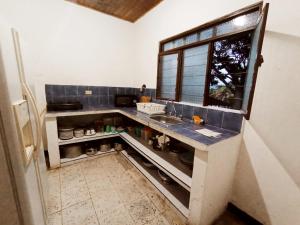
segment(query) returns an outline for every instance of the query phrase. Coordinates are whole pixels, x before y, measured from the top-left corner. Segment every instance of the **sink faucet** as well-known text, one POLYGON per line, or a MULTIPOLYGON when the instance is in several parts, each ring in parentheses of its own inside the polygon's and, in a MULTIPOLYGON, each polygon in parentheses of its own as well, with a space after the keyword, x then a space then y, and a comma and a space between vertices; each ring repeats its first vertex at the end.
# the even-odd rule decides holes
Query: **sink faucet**
POLYGON ((174 115, 176 118, 177 113, 175 107, 175 105, 174 100, 170 100, 166 103, 170 103, 172 107, 171 111, 169 113, 170 116, 172 116, 172 112, 174 111, 174 115))

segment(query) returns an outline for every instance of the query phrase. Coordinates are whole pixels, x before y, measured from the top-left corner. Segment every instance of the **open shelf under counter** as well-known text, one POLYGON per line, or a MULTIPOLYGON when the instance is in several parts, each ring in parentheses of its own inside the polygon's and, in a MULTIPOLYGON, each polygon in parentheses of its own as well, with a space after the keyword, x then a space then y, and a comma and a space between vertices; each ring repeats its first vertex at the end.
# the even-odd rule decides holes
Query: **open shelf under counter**
POLYGON ((71 139, 64 140, 58 139, 58 145, 65 145, 74 143, 78 143, 83 142, 97 140, 107 138, 115 137, 119 136, 119 134, 115 132, 114 133, 110 132, 111 133, 105 132, 101 132, 103 133, 96 133, 95 135, 79 137, 79 138, 74 137, 71 139))
POLYGON ((98 151, 96 154, 88 156, 87 154, 83 154, 77 157, 71 158, 61 158, 61 160, 60 161, 62 166, 65 166, 73 163, 77 161, 78 162, 89 159, 93 159, 93 158, 114 153, 116 152, 115 149, 111 149, 111 150, 104 152, 98 151))
POLYGON ((186 217, 188 217, 189 213, 189 206, 190 192, 189 192, 178 184, 174 183, 175 184, 167 184, 163 182, 160 178, 158 174, 157 169, 151 169, 146 167, 142 165, 142 163, 141 159, 132 157, 133 156, 128 155, 126 151, 124 150, 120 153, 125 157, 143 174, 172 204, 186 217))
POLYGON ((123 132, 124 133, 120 133, 120 135, 125 141, 142 155, 147 158, 147 159, 173 179, 183 187, 187 190, 190 191, 192 182, 192 170, 188 170, 185 165, 184 165, 178 160, 174 160, 174 156, 167 157, 167 155, 163 153, 165 152, 156 151, 143 140, 141 138, 137 138, 132 136, 127 133, 123 132))

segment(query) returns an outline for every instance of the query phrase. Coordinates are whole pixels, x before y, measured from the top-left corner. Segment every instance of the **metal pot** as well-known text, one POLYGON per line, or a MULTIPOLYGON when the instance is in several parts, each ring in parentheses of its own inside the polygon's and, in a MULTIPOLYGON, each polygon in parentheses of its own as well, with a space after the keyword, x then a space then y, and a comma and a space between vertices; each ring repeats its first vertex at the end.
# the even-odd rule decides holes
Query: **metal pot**
POLYGON ((100 147, 100 151, 102 152, 106 152, 110 150, 111 148, 110 144, 101 144, 100 147))
POLYGON ((72 139, 73 137, 73 132, 74 128, 68 127, 62 127, 58 128, 59 137, 61 140, 65 140, 72 139))
POLYGON ((96 154, 97 153, 97 149, 93 147, 89 147, 91 148, 87 148, 85 152, 86 152, 86 155, 91 156, 96 154))
POLYGON ((73 145, 68 145, 63 148, 64 150, 64 157, 67 158, 74 158, 80 156, 82 153, 82 149, 80 145, 76 144, 71 144, 73 145))

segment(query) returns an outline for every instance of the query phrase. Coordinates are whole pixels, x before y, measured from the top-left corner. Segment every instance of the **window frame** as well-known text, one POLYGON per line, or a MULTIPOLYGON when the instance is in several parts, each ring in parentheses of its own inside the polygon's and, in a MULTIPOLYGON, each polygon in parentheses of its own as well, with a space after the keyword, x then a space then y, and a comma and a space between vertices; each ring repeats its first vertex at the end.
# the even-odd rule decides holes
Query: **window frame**
MULTIPOLYGON (((231 20, 237 17, 241 16, 257 11, 262 15, 263 1, 253 4, 221 17, 186 31, 163 40, 159 42, 159 49, 157 69, 157 79, 156 98, 162 100, 171 100, 179 102, 181 94, 181 88, 183 68, 183 51, 187 49, 196 47, 207 44, 209 45, 205 82, 205 86, 203 98, 203 106, 207 106, 209 102, 209 95, 210 73, 212 60, 213 50, 213 46, 214 42, 234 36, 245 33, 252 32, 256 29, 257 25, 256 24, 250 27, 231 32, 221 35, 217 36, 213 36, 204 40, 200 40, 192 43, 164 51, 163 49, 165 44, 171 41, 188 36, 197 32, 203 31, 209 28, 214 28, 212 33, 216 33, 216 26, 231 20), (178 54, 178 61, 177 76, 175 94, 175 99, 166 99, 160 97, 160 91, 161 87, 159 82, 162 76, 161 71, 161 57, 170 54, 178 54)), ((254 89, 256 87, 251 88, 250 98, 248 106, 247 114, 250 114, 253 95, 254 89)), ((253 82, 253 86, 255 86, 256 77, 258 73, 255 71, 253 82)), ((262 42, 260 47, 261 49, 262 42)))

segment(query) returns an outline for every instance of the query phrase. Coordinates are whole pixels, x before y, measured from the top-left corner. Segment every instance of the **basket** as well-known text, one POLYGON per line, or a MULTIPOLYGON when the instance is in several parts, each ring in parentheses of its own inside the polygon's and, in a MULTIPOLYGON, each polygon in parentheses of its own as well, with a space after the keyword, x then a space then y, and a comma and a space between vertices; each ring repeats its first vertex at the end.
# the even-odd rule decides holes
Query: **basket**
POLYGON ((165 112, 165 110, 166 106, 164 105, 159 104, 155 103, 136 103, 137 107, 137 110, 144 113, 151 115, 156 114, 164 114, 165 112))

